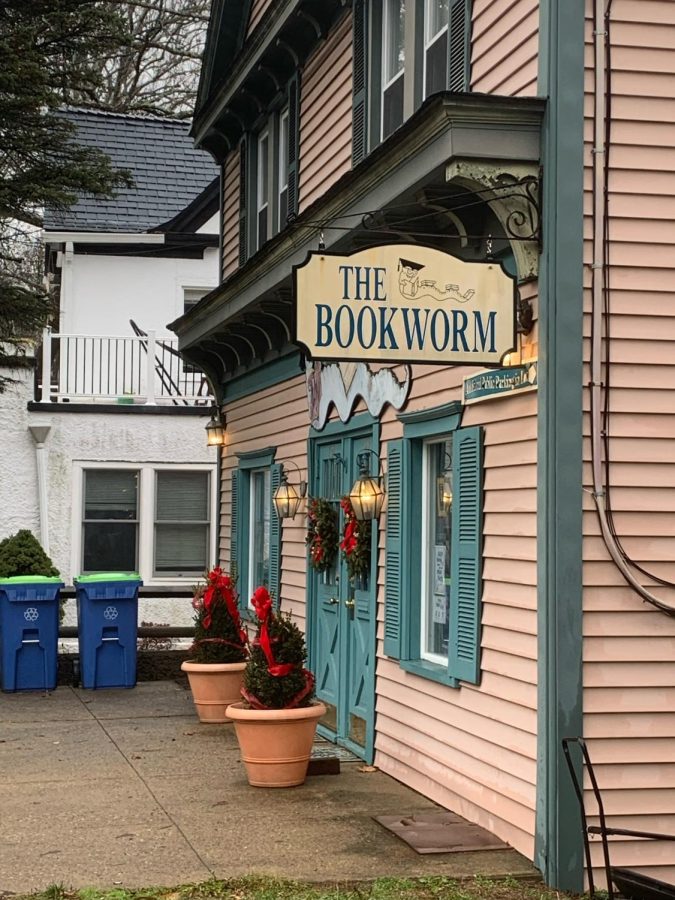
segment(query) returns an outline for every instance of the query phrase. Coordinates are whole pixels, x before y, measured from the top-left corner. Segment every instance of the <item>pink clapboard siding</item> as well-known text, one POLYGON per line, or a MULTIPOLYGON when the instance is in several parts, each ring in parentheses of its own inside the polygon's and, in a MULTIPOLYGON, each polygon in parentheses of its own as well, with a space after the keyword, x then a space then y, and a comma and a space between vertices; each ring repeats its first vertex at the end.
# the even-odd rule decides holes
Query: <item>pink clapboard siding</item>
POLYGON ((326 40, 309 59, 301 74, 300 104, 299 209, 300 213, 325 192, 351 167, 352 57, 352 18, 349 12, 326 40))
POLYGON ((535 96, 537 91, 539 4, 536 0, 474 0, 472 18, 471 63, 471 91, 514 96, 535 96))
POLYGON ((224 278, 236 270, 239 260, 239 220, 240 198, 239 184, 240 180, 239 169, 239 150, 233 150, 226 156, 223 166, 223 230, 222 253, 222 274, 224 278))
POLYGON ((268 9, 272 4, 272 0, 252 0, 246 35, 247 40, 261 20, 268 9))
MULTIPOLYGON (((237 466, 236 453, 260 450, 270 447, 276 448, 276 462, 291 460, 297 464, 306 480, 307 452, 307 441, 309 422, 305 377, 300 376, 227 405, 227 444, 222 457, 221 525, 220 535, 221 557, 226 565, 230 564, 231 490, 231 473, 237 466)), ((304 539, 305 535, 305 516, 298 513, 295 520, 282 520, 282 555, 280 596, 282 609, 292 613, 295 621, 304 629, 305 617, 306 559, 304 539)))
MULTIPOLYGON (((536 786, 537 702, 536 435, 537 393, 529 393, 512 398, 483 402, 466 408, 461 424, 485 426, 485 496, 482 641, 482 677, 480 686, 464 685, 455 690, 404 671, 384 654, 384 568, 385 528, 380 528, 380 568, 379 572, 376 765, 438 803, 489 829, 529 858, 533 858, 536 786)), ((415 366, 412 394, 406 410, 424 409, 461 398, 462 377, 474 369, 415 366)), ((402 430, 394 412, 387 407, 382 417, 382 443, 401 436, 402 430)), ((523 295, 535 299, 536 284, 521 287, 523 295)))
MULTIPOLYGON (((612 6, 613 121, 610 159, 611 323, 612 343, 611 498, 618 530, 626 550, 643 566, 660 576, 675 581, 675 354, 675 307, 673 303, 675 211, 675 6, 667 0, 616 0, 612 6)), ((585 494, 584 511, 584 728, 611 823, 619 827, 675 833, 675 620, 655 611, 628 588, 609 558, 601 538, 592 500, 585 494)), ((615 839, 612 845, 612 865, 635 867, 667 881, 675 881, 675 844, 615 839)), ((585 264, 592 262, 591 165, 593 67, 592 24, 588 18, 586 38, 586 83, 585 264)), ((585 420, 585 487, 591 486, 589 423, 585 420)), ((656 588, 656 593, 675 606, 675 592, 656 588)), ((590 312, 590 272, 587 267, 585 309, 590 312)), ((600 846, 594 845, 594 865, 601 866, 600 846)))

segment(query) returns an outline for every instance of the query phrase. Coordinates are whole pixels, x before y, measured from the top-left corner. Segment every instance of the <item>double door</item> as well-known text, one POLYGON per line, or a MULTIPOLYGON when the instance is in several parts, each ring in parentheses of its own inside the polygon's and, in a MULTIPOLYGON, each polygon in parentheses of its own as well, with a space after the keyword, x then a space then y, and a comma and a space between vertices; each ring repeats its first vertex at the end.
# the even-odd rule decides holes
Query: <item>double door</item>
MULTIPOLYGON (((319 729, 323 734, 368 762, 372 762, 374 735, 374 672, 375 662, 377 523, 372 522, 370 571, 357 581, 349 578, 343 552, 339 551, 330 571, 318 573, 309 567, 308 582, 309 646, 310 664, 317 678, 317 696, 327 705, 328 713, 319 729)), ((329 500, 339 517, 339 534, 342 539, 345 521, 339 502, 349 491, 358 475, 357 456, 376 447, 373 425, 347 431, 341 423, 327 426, 326 432, 311 439, 310 456, 310 496, 329 500)), ((371 460, 377 459, 369 453, 371 460)))

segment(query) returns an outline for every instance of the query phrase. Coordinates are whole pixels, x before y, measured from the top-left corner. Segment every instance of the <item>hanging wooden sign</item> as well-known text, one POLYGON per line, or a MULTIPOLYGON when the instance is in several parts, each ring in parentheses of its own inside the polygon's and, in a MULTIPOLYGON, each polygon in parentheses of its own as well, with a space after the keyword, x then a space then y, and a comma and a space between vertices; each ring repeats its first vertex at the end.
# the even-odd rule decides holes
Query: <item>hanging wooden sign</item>
POLYGON ((310 359, 421 363, 499 365, 503 356, 515 348, 516 283, 497 262, 466 262, 434 248, 408 244, 391 244, 373 247, 346 256, 320 251, 310 253, 304 264, 294 268, 295 319, 295 339, 310 359))

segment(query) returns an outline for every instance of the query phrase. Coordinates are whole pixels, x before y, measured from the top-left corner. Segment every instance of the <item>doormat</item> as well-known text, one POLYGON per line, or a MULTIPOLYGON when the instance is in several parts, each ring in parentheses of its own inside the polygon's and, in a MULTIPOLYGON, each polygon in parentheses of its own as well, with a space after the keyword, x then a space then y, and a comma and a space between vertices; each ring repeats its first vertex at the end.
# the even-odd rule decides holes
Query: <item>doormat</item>
POLYGON ((407 816, 385 816, 373 817, 377 822, 407 843, 419 854, 447 853, 486 850, 509 849, 509 845, 505 844, 486 830, 449 811, 436 812, 431 811, 407 816))
POLYGON ((311 755, 311 759, 336 758, 343 762, 363 762, 355 754, 324 739, 318 738, 313 745, 311 755))

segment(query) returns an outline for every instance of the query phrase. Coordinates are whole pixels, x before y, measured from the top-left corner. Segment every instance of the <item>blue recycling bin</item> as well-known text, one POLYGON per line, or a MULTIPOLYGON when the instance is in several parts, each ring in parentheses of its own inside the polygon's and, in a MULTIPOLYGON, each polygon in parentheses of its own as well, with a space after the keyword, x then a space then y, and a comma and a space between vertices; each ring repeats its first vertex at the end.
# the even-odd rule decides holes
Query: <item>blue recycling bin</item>
POLYGON ((75 580, 78 621, 78 635, 81 684, 86 689, 113 688, 133 688, 136 683, 138 612, 138 591, 143 582, 136 573, 101 573, 82 576, 75 580))
POLYGON ((58 656, 59 596, 63 583, 59 577, 28 575, 0 579, 0 637, 2 664, 1 670, 2 690, 7 692, 39 690, 44 691, 55 690, 57 683, 58 656))

